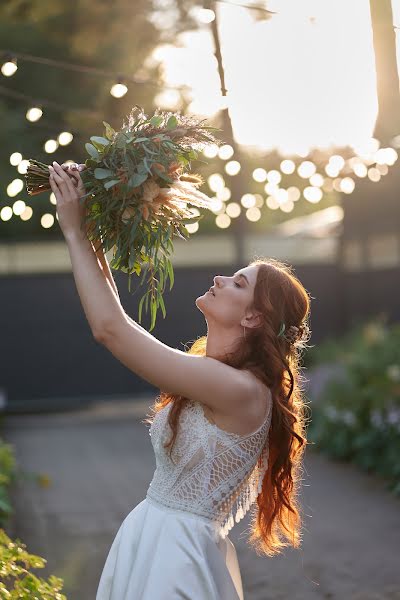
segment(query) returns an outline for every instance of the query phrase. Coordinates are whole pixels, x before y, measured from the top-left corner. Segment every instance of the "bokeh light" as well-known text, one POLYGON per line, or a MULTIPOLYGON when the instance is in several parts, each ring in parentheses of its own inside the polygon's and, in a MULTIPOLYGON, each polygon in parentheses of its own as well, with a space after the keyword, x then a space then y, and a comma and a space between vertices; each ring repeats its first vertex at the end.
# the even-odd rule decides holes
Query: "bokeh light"
POLYGON ((232 176, 236 175, 240 172, 241 166, 239 162, 237 161, 229 161, 225 166, 225 170, 227 174, 232 176))
POLYGON ((226 214, 219 214, 216 218, 215 222, 216 222, 217 227, 222 228, 227 228, 230 226, 231 222, 231 218, 226 214))

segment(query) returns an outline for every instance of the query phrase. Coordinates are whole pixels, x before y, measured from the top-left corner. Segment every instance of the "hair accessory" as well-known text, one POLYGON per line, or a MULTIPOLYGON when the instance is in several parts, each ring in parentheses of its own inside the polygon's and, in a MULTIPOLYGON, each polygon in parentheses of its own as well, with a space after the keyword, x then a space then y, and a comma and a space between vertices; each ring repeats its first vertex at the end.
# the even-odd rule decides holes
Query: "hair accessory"
POLYGON ((285 330, 285 326, 286 327, 284 322, 282 322, 280 328, 280 330, 277 337, 279 337, 283 336, 285 330))

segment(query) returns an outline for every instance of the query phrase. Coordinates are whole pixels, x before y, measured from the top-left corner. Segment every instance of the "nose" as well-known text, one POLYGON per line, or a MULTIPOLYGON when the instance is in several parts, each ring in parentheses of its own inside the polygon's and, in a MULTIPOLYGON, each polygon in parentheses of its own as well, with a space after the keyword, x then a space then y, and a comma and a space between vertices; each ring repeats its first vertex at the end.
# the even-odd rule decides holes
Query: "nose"
POLYGON ((219 286, 221 282, 222 278, 222 276, 218 275, 216 275, 213 280, 215 286, 219 286))

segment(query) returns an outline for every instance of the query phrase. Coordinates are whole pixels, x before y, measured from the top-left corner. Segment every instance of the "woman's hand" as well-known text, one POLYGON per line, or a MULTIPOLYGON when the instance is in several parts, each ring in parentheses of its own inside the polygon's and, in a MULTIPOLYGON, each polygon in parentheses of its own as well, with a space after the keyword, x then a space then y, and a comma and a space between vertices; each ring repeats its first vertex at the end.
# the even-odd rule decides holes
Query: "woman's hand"
POLYGON ((85 188, 79 173, 79 164, 76 169, 69 168, 67 173, 65 169, 66 165, 62 166, 54 161, 53 166, 49 166, 50 174, 49 180, 51 188, 56 198, 56 202, 58 218, 59 223, 65 238, 70 237, 77 234, 82 236, 82 221, 85 214, 85 209, 80 200, 85 193, 85 188), (73 176, 75 181, 71 180, 73 176))

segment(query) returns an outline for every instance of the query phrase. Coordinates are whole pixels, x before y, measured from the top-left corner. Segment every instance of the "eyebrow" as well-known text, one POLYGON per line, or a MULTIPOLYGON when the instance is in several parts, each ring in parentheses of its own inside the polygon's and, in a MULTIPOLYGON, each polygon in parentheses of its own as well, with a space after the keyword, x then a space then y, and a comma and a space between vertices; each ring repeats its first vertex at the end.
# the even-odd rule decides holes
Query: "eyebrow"
POLYGON ((250 285, 249 281, 246 275, 245 275, 241 273, 235 273, 234 276, 236 276, 236 275, 245 279, 248 285, 250 285))

